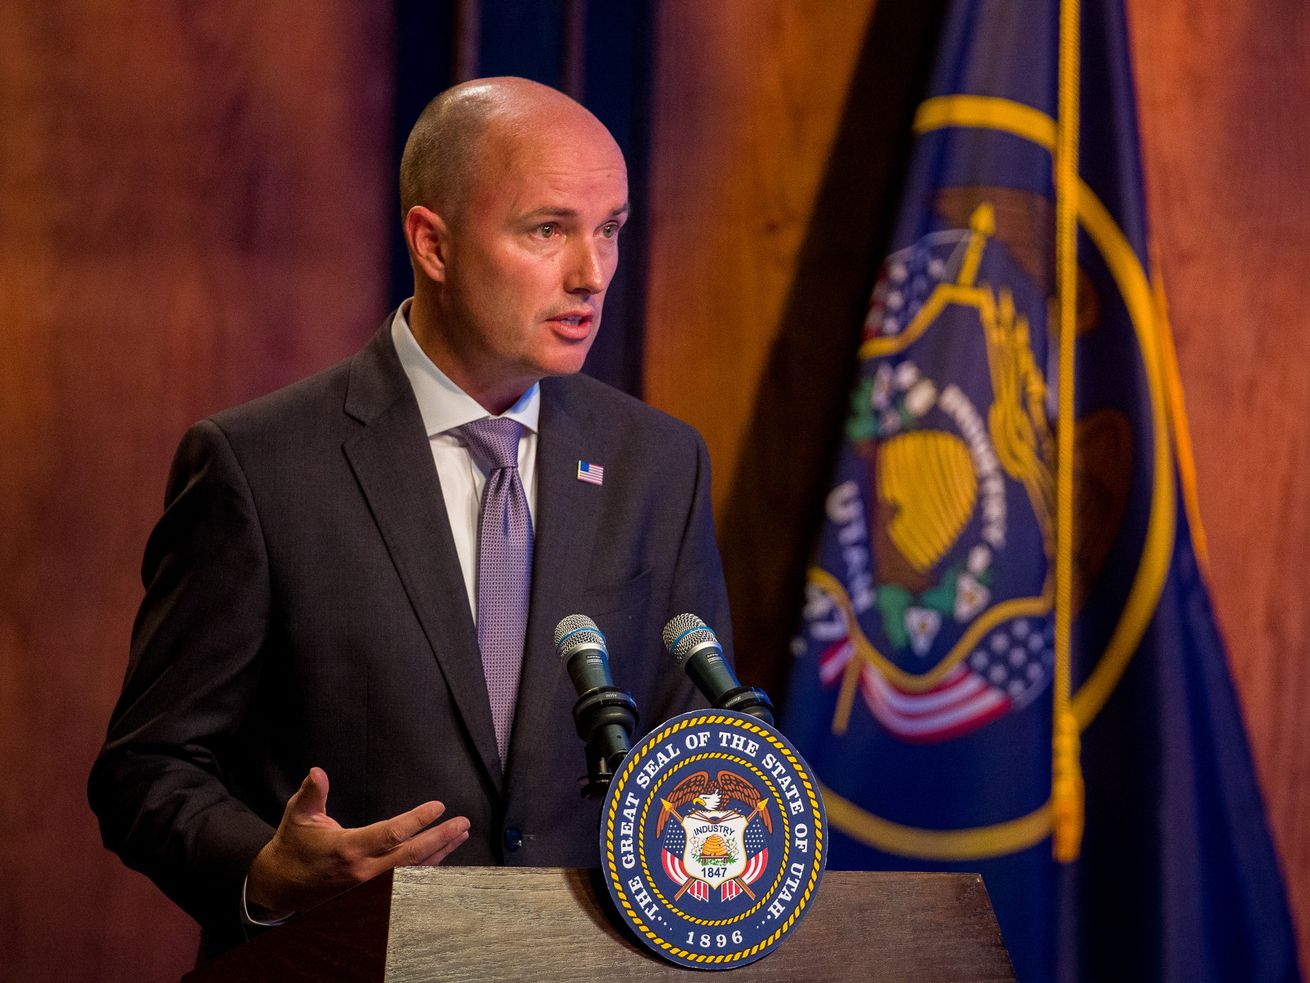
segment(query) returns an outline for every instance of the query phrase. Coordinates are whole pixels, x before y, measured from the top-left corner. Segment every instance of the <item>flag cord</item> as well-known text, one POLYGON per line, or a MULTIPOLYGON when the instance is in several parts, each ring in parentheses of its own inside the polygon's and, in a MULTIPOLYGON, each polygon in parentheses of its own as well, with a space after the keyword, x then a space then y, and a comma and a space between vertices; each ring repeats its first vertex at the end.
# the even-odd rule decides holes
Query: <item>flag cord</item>
POLYGON ((1079 0, 1062 0, 1060 7, 1057 142, 1055 160, 1057 293, 1059 309, 1056 548, 1055 609, 1055 659, 1052 760, 1052 799, 1053 853, 1056 860, 1066 864, 1078 858, 1084 821, 1084 787, 1080 763, 1080 731, 1072 709, 1073 525, 1075 335, 1077 326, 1077 223, 1079 107, 1079 0))

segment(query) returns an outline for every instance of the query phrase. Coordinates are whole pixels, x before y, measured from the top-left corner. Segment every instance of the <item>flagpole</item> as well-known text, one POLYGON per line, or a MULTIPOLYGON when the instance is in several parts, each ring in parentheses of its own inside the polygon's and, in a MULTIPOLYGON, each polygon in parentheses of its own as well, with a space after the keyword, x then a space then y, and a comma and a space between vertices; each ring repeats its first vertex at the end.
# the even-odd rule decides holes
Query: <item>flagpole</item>
POLYGON ((1084 789, 1080 763, 1080 733, 1072 708, 1073 536, 1074 510, 1073 489, 1075 430, 1075 339, 1077 324, 1077 222, 1079 107, 1079 0, 1060 0, 1057 142, 1055 155, 1056 239, 1059 359, 1058 368, 1056 552, 1055 604, 1055 670, 1054 679, 1052 791, 1053 852, 1056 861, 1068 863, 1078 858, 1084 822, 1084 789))

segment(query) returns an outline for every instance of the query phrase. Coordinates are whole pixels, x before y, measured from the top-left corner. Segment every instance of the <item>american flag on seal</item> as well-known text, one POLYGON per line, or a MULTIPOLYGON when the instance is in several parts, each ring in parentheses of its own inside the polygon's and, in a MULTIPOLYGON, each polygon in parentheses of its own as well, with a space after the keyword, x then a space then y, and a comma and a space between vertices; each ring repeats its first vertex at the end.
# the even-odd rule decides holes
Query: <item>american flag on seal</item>
MULTIPOLYGON (((669 878, 680 887, 691 877, 682 860, 685 843, 685 832, 677 823, 668 823, 661 849, 662 867, 669 878)), ((755 821, 745 830, 744 845, 749 857, 746 868, 740 879, 748 885, 753 884, 761 877, 768 865, 769 851, 761 823, 755 821)), ((697 900, 704 902, 709 900, 711 885, 704 880, 697 880, 688 887, 686 893, 697 900)), ((731 901, 743 892, 734 879, 719 885, 721 901, 731 901)))

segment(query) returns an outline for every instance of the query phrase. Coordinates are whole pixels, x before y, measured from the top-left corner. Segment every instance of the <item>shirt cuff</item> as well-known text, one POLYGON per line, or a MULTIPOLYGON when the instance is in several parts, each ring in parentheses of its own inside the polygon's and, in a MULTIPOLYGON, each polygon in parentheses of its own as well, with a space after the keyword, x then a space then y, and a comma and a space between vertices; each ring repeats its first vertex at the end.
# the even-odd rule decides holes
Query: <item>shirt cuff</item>
POLYGON ((248 926, 271 927, 281 925, 291 918, 296 913, 279 914, 267 911, 256 905, 252 907, 247 899, 248 876, 243 882, 241 898, 241 917, 243 924, 248 926), (258 914, 252 914, 252 909, 258 914))

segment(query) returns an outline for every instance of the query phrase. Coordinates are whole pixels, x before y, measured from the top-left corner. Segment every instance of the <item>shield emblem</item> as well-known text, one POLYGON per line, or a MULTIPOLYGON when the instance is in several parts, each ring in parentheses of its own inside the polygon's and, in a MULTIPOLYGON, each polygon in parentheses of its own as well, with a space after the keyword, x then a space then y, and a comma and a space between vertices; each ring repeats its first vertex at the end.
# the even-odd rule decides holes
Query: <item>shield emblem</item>
POLYGON ((746 817, 735 810, 717 812, 697 811, 682 818, 686 841, 683 857, 683 864, 689 876, 717 886, 740 876, 745 872, 748 860, 743 836, 747 823, 746 817))

